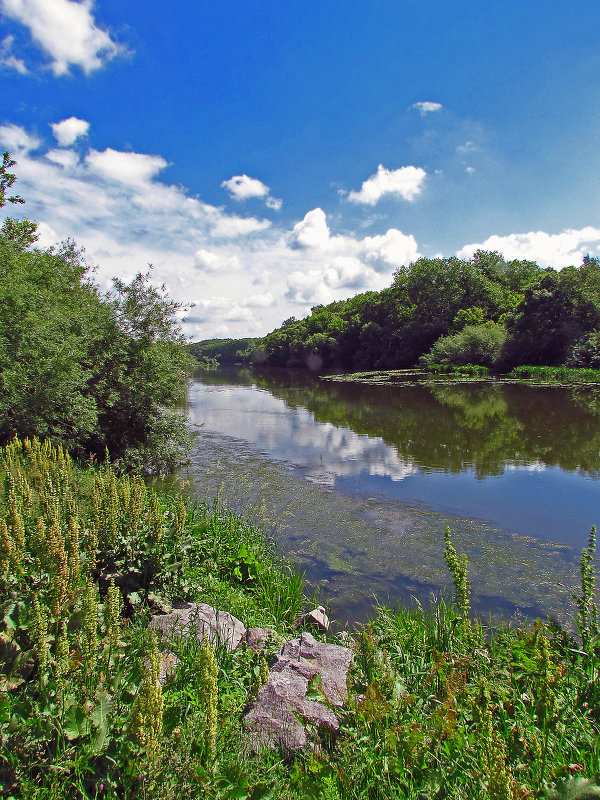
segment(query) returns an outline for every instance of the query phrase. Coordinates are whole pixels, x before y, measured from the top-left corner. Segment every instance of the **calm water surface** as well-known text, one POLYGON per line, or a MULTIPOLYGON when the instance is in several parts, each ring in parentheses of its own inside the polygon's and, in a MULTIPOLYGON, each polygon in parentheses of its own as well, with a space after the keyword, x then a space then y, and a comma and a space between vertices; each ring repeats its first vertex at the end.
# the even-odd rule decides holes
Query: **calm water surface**
POLYGON ((340 621, 351 623, 366 617, 374 601, 390 604, 415 598, 422 602, 451 581, 443 564, 443 532, 449 524, 458 548, 468 553, 475 607, 491 614, 555 615, 567 624, 572 614, 570 596, 577 583, 578 558, 592 525, 600 521, 600 401, 595 389, 571 389, 496 383, 451 383, 376 385, 331 382, 297 371, 222 370, 199 373, 188 394, 188 413, 198 435, 186 477, 193 495, 205 499, 219 491, 231 504, 248 509, 270 529, 282 550, 302 567, 340 621))

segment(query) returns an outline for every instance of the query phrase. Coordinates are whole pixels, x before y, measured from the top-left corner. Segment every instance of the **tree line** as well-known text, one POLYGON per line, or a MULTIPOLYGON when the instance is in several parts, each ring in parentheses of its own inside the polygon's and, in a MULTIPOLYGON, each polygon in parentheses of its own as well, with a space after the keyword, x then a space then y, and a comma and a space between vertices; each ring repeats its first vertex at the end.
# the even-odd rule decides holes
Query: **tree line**
POLYGON ((264 365, 355 370, 445 366, 479 365, 506 372, 520 364, 600 368, 600 259, 586 256, 579 267, 569 266, 560 271, 526 260, 506 260, 497 252, 477 251, 471 259, 447 258, 422 258, 397 270, 391 286, 381 291, 366 291, 347 300, 314 306, 304 320, 291 317, 261 340, 216 340, 197 343, 190 348, 197 359, 208 356, 224 363, 255 361, 264 365))
POLYGON ((313 307, 309 316, 301 320, 290 318, 262 340, 260 350, 262 363, 277 366, 337 367, 354 370, 408 368, 420 364, 427 366, 477 364, 505 372, 518 364, 600 367, 600 259, 586 256, 579 267, 570 266, 558 271, 527 260, 506 261, 498 252, 477 251, 472 259, 446 258, 422 258, 396 271, 391 286, 379 292, 369 291, 346 300, 313 307))

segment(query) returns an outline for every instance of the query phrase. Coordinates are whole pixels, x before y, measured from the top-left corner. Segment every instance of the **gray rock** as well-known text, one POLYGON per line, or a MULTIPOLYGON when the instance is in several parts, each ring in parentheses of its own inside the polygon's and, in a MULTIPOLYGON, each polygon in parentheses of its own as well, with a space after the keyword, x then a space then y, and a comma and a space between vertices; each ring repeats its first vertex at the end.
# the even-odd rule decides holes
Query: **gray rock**
POLYGON ((159 677, 159 681, 162 686, 168 679, 174 675, 180 662, 176 655, 168 651, 161 653, 161 659, 159 677))
POLYGON ((246 630, 242 642, 246 644, 249 649, 259 653, 264 650, 270 638, 274 633, 272 629, 264 628, 251 628, 246 630))
POLYGON ((300 621, 305 624, 311 625, 315 625, 316 627, 324 632, 328 631, 330 626, 330 622, 323 606, 319 606, 302 616, 300 621))
POLYGON ((245 626, 236 618, 227 612, 219 611, 204 603, 187 603, 183 607, 175 609, 169 614, 152 616, 148 627, 168 638, 187 635, 194 630, 200 642, 207 638, 215 645, 224 645, 228 651, 234 650, 238 645, 246 632, 245 626))
POLYGON ((304 632, 299 638, 286 642, 281 651, 276 657, 276 662, 271 669, 276 672, 287 665, 310 680, 318 673, 321 677, 322 689, 325 696, 332 705, 341 707, 347 699, 347 679, 348 671, 352 657, 352 652, 347 648, 337 645, 318 642, 309 632, 304 632))
POLYGON ((337 733, 339 724, 333 708, 342 706, 347 697, 346 679, 353 654, 347 648, 319 642, 309 633, 303 633, 299 638, 286 642, 275 658, 275 662, 270 670, 268 682, 261 688, 253 706, 245 718, 244 724, 251 748, 256 752, 278 746, 288 753, 305 747, 308 742, 305 724, 310 723, 317 728, 325 728, 337 733), (322 701, 306 698, 309 683, 318 674, 321 679, 322 701))

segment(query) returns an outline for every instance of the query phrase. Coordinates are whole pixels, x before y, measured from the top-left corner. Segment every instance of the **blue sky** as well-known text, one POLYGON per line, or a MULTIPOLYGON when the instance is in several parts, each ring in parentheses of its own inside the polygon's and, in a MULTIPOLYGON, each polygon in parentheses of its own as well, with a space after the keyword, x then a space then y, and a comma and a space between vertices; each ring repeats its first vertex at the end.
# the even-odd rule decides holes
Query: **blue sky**
POLYGON ((394 270, 421 255, 470 256, 479 246, 559 268, 579 263, 583 254, 600 255, 600 6, 597 0, 487 3, 451 0, 301 2, 173 0, 169 5, 128 0, 0 0, 0 146, 17 159, 18 190, 28 204, 4 210, 40 221, 40 243, 46 246, 70 236, 82 246, 101 286, 108 290, 113 275, 128 279, 151 263, 153 280, 165 284, 173 298, 191 305, 184 331, 192 338, 265 334, 291 315, 304 316, 312 305, 390 285, 394 270))

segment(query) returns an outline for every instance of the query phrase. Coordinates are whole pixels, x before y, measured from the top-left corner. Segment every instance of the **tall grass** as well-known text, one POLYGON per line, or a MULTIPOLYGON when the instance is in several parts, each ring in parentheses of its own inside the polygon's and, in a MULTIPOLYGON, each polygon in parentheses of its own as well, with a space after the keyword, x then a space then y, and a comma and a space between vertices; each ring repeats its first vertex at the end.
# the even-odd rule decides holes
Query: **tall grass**
POLYGON ((457 365, 432 363, 427 365, 427 370, 432 373, 437 374, 448 374, 455 377, 487 377, 489 374, 489 368, 486 366, 470 364, 464 365, 457 365))
MULTIPOLYGON (((187 720, 161 683, 162 654, 144 626, 149 612, 167 609, 173 600, 225 601, 227 610, 242 610, 246 624, 270 624, 283 630, 294 622, 303 601, 303 578, 285 570, 269 542, 253 527, 218 504, 187 505, 181 497, 159 496, 136 476, 120 476, 111 468, 77 467, 62 447, 48 442, 16 440, 0 451, 0 478, 5 489, 0 500, 0 795, 9 797, 97 797, 152 796, 170 782, 163 770, 170 737, 164 733, 173 719, 187 720)), ((204 746, 192 760, 198 767, 215 761, 218 735, 217 662, 208 644, 194 662, 200 668, 195 690, 204 713, 204 746)), ((242 681, 243 702, 249 698, 242 681)))
POLYGON ((530 366, 525 365, 516 367, 509 373, 509 377, 519 379, 528 379, 542 381, 548 381, 566 383, 600 383, 600 370, 585 368, 572 368, 564 366, 553 367, 549 366, 530 366))

